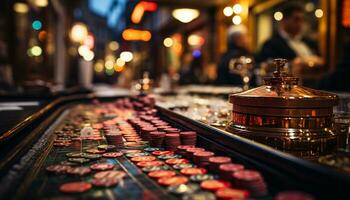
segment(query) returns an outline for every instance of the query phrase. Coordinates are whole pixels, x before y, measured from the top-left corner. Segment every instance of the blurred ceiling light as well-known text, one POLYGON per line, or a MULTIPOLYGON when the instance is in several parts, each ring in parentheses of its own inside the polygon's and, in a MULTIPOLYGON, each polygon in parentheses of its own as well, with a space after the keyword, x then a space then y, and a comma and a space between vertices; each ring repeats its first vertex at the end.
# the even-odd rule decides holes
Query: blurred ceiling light
POLYGON ((85 45, 80 45, 78 49, 78 51, 79 55, 83 57, 89 53, 90 49, 85 45))
POLYGON ((241 5, 239 4, 235 4, 232 9, 235 14, 240 14, 241 13, 243 9, 241 5))
POLYGON ((194 46, 199 46, 203 45, 205 41, 203 37, 199 35, 195 34, 191 34, 188 38, 187 41, 189 45, 194 46))
POLYGON ((84 60, 88 61, 92 61, 95 55, 93 51, 90 50, 83 56, 84 60))
POLYGON ((114 51, 118 50, 119 46, 118 42, 114 41, 111 41, 108 46, 110 50, 114 51))
POLYGON ((40 30, 42 28, 42 24, 40 20, 34 20, 32 23, 32 28, 35 30, 40 30))
POLYGON ((48 0, 34 0, 34 4, 39 7, 46 7, 48 4, 48 0))
POLYGON ((232 21, 234 25, 238 25, 241 24, 242 20, 240 16, 237 15, 233 17, 232 20, 232 21))
POLYGON ((277 21, 281 21, 283 18, 283 13, 279 11, 278 11, 274 13, 274 19, 277 21))
POLYGON ((105 68, 108 69, 113 69, 114 63, 112 60, 107 60, 105 63, 105 68))
POLYGON ((155 2, 151 2, 141 1, 135 7, 132 13, 131 17, 131 21, 136 24, 140 23, 145 12, 145 11, 154 12, 157 8, 158 7, 156 3, 155 2))
POLYGON ((163 40, 163 45, 166 47, 171 47, 173 44, 174 43, 172 38, 168 37, 163 40))
POLYGON ((100 60, 96 62, 94 66, 94 67, 95 72, 99 72, 98 73, 102 72, 104 68, 103 63, 103 62, 104 61, 100 60))
POLYGON ((315 7, 314 3, 310 2, 309 2, 305 4, 305 10, 308 12, 312 12, 315 8, 315 7))
POLYGON ((315 14, 316 17, 319 18, 323 17, 323 10, 321 9, 316 9, 314 14, 315 14))
POLYGON ((127 29, 123 31, 122 36, 124 40, 131 41, 144 41, 146 42, 150 40, 152 36, 150 32, 146 30, 128 29, 127 29))
POLYGON ((120 66, 124 66, 125 65, 125 61, 123 59, 119 58, 116 60, 116 65, 120 66))
POLYGON ((33 46, 30 51, 33 56, 40 56, 42 54, 42 50, 41 47, 37 46, 33 46))
POLYGON ((180 8, 182 9, 177 9, 173 10, 172 15, 173 17, 183 23, 188 23, 199 17, 200 13, 199 10, 195 9, 185 8, 180 8))
POLYGON ((72 28, 70 34, 70 38, 71 36, 72 41, 77 42, 83 42, 84 40, 88 35, 88 30, 86 25, 82 23, 78 23, 74 24, 72 28))
POLYGON ((15 3, 13 7, 14 11, 18 13, 27 13, 29 10, 29 8, 27 4, 26 3, 22 3, 18 2, 19 3, 15 3))
POLYGON ((233 10, 232 7, 228 6, 226 6, 223 10, 223 14, 228 17, 232 15, 233 14, 233 10))
POLYGON ((132 52, 128 51, 123 51, 122 53, 121 51, 120 57, 123 61, 128 62, 129 62, 133 59, 133 55, 132 52))

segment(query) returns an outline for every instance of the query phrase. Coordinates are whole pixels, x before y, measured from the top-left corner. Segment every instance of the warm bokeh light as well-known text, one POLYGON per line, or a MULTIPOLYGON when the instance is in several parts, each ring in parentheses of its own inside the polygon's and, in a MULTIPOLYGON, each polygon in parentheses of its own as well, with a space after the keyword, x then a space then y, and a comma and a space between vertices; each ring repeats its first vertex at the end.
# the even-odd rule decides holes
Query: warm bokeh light
POLYGON ((113 66, 111 69, 107 69, 106 67, 105 71, 106 75, 111 76, 115 73, 114 72, 113 66))
POLYGON ((146 41, 146 42, 150 40, 152 36, 150 32, 146 30, 145 30, 127 29, 123 31, 122 36, 124 40, 131 41, 146 41))
POLYGON ((281 21, 283 18, 283 13, 279 11, 278 11, 274 13, 274 19, 277 21, 281 21))
POLYGON ((31 53, 31 55, 36 56, 40 56, 42 54, 42 50, 41 47, 37 46, 33 46, 30 51, 31 53))
POLYGON ((83 56, 84 60, 88 61, 92 61, 93 60, 95 55, 93 51, 90 50, 83 56))
POLYGON ((137 4, 136 5, 131 15, 131 21, 136 24, 140 23, 145 12, 145 11, 154 12, 157 8, 158 7, 156 3, 154 2, 150 2, 142 1, 137 4))
POLYGON ((240 14, 241 13, 243 9, 241 5, 239 4, 235 4, 233 7, 233 12, 236 14, 240 14))
POLYGON ((173 10, 172 15, 174 18, 183 23, 188 23, 199 17, 200 13, 199 10, 195 9, 185 8, 179 8, 181 9, 177 9, 173 10))
POLYGON ((83 44, 87 46, 89 49, 93 49, 94 48, 95 40, 94 35, 93 37, 92 33, 89 33, 85 39, 84 40, 83 44))
POLYGON ((323 16, 323 10, 321 9, 316 9, 314 14, 316 14, 314 15, 318 18, 322 18, 323 16))
POLYGON ((78 49, 78 51, 79 55, 85 57, 83 56, 87 55, 90 50, 86 45, 80 45, 78 49))
POLYGON ((192 46, 200 46, 204 44, 205 40, 202 36, 195 34, 193 34, 189 36, 187 40, 188 44, 192 46))
POLYGON ((124 65, 118 65, 117 62, 114 66, 114 70, 117 72, 120 72, 124 70, 124 65))
POLYGON ((305 10, 308 12, 312 12, 315 8, 315 7, 314 3, 310 2, 309 2, 305 4, 305 10))
POLYGON ((125 65, 125 61, 123 59, 119 58, 116 60, 116 65, 120 66, 124 66, 125 65))
POLYGON ((105 68, 108 69, 113 69, 114 63, 114 61, 110 60, 106 60, 105 64, 105 68))
POLYGON ((95 63, 94 68, 95 72, 99 73, 103 71, 104 69, 103 60, 99 60, 95 63))
POLYGON ((232 16, 233 12, 233 11, 232 7, 228 6, 226 6, 223 10, 223 14, 228 17, 231 16, 232 16))
POLYGON ((163 45, 166 47, 171 47, 173 44, 174 43, 172 38, 168 37, 163 40, 163 45))
POLYGON ((70 38, 71 36, 72 41, 77 42, 83 42, 88 35, 88 30, 85 24, 81 23, 76 23, 72 28, 70 34, 70 38))
POLYGON ((47 32, 43 30, 44 31, 41 31, 39 32, 38 37, 40 41, 44 41, 47 37, 47 32))
POLYGON ((48 0, 34 0, 34 4, 39 7, 46 7, 48 4, 48 0))
POLYGON ((119 43, 115 41, 111 41, 108 46, 110 50, 115 51, 119 49, 119 43))
POLYGON ((129 62, 133 59, 133 55, 132 52, 127 51, 123 51, 122 53, 121 51, 120 57, 123 61, 128 62, 129 62))
POLYGON ((238 25, 241 24, 242 20, 240 16, 237 15, 233 17, 232 20, 232 21, 234 25, 238 25))
POLYGON ((27 13, 29 10, 29 8, 27 4, 26 3, 22 3, 18 2, 19 3, 15 3, 13 7, 14 11, 18 13, 27 13))

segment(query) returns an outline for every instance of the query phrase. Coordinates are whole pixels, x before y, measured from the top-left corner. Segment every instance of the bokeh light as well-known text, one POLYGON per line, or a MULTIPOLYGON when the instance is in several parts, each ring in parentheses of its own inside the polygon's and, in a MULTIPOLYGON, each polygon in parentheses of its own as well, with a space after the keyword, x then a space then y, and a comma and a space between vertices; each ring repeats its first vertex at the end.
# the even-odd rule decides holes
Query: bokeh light
POLYGON ((29 8, 27 4, 26 3, 22 3, 19 2, 15 3, 13 8, 15 12, 25 14, 23 13, 27 13, 29 10, 29 8))
POLYGON ((316 9, 315 12, 315 16, 318 18, 322 18, 323 16, 323 10, 321 9, 316 9))
POLYGON ((283 18, 283 13, 279 11, 278 11, 274 13, 274 19, 277 21, 281 21, 283 18))
POLYGON ((109 49, 113 51, 114 51, 118 50, 119 46, 119 43, 115 41, 111 41, 108 45, 109 49))
POLYGON ((88 35, 88 30, 85 24, 81 23, 76 23, 72 28, 70 34, 70 38, 71 36, 72 41, 77 42, 83 42, 88 35))
POLYGON ((242 20, 240 16, 237 15, 233 17, 232 20, 232 21, 234 25, 238 25, 241 24, 242 20))
POLYGON ((233 10, 232 7, 228 6, 226 6, 223 10, 223 14, 228 17, 232 15, 233 14, 233 10))
POLYGON ((165 47, 171 47, 173 44, 174 43, 172 38, 168 37, 164 39, 163 44, 165 47))
POLYGON ((241 5, 239 4, 235 4, 233 7, 233 12, 236 14, 240 14, 241 13, 243 9, 241 5))
POLYGON ((129 62, 133 59, 133 55, 132 52, 128 51, 123 51, 122 53, 121 51, 120 57, 123 61, 128 62, 129 62))
POLYGON ((40 30, 42 28, 42 24, 40 20, 34 20, 32 23, 32 28, 35 30, 40 30))

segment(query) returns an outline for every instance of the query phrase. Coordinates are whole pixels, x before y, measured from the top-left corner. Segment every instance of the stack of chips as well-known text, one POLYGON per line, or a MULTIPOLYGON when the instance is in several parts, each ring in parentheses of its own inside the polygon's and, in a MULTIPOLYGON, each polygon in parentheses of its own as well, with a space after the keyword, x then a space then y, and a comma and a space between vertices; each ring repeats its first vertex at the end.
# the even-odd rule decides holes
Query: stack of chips
POLYGON ((220 156, 217 156, 209 158, 209 164, 210 162, 209 168, 214 172, 218 172, 219 170, 219 166, 222 164, 231 163, 232 161, 230 157, 220 156))
POLYGON ((186 151, 186 155, 185 157, 191 160, 193 158, 193 154, 197 152, 205 151, 205 149, 203 148, 187 148, 186 151))
POLYGON ((193 131, 189 131, 185 132, 180 132, 181 144, 184 145, 196 145, 196 141, 197 133, 193 131))
POLYGON ((220 175, 222 179, 231 180, 232 178, 231 174, 232 175, 235 172, 239 171, 244 170, 244 165, 231 163, 226 163, 228 164, 221 164, 219 167, 220 175))
POLYGON ((181 145, 177 146, 177 148, 176 153, 180 155, 185 156, 186 154, 186 149, 191 148, 195 148, 195 146, 193 145, 181 145))
POLYGON ((200 167, 205 167, 209 166, 210 162, 209 164, 209 158, 213 157, 215 154, 213 152, 207 151, 198 151, 200 152, 195 152, 193 155, 193 159, 194 163, 198 165, 200 167))
POLYGON ((267 195, 268 193, 267 186, 262 175, 257 171, 251 170, 242 170, 232 174, 235 184, 237 187, 246 189, 250 191, 252 196, 255 197, 263 197, 267 195))
POLYGON ((171 128, 171 126, 165 125, 160 125, 156 127, 158 128, 157 129, 161 131, 165 131, 165 129, 171 128))
POLYGON ((176 150, 176 147, 180 145, 181 144, 180 139, 180 135, 175 133, 170 133, 172 134, 165 134, 165 148, 168 150, 176 150))
POLYGON ((149 137, 150 135, 150 138, 149 143, 151 147, 160 147, 158 148, 162 147, 163 141, 165 136, 165 132, 161 132, 153 131, 155 132, 150 132, 149 137))
POLYGON ((105 136, 107 140, 108 144, 113 145, 114 145, 118 148, 123 148, 124 146, 124 144, 123 139, 121 134, 117 133, 109 133, 105 134, 105 136))
POLYGON ((180 130, 176 128, 166 128, 163 130, 167 133, 178 133, 176 134, 180 133, 180 130))
POLYGON ((150 132, 154 132, 157 131, 157 128, 150 126, 148 127, 143 127, 141 130, 141 136, 143 140, 149 141, 150 139, 150 132))

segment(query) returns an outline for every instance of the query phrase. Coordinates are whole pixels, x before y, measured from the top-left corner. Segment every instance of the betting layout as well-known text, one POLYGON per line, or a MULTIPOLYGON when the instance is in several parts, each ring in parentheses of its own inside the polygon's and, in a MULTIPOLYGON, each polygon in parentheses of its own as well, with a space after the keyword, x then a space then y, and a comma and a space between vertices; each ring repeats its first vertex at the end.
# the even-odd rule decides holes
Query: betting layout
MULTIPOLYGON (((139 97, 136 102, 126 98, 120 99, 114 102, 102 103, 95 101, 91 104, 78 105, 72 109, 66 121, 60 129, 55 131, 56 137, 53 144, 55 148, 63 149, 68 148, 74 150, 65 154, 66 160, 46 166, 47 175, 54 178, 63 174, 71 176, 87 177, 80 181, 62 182, 57 190, 65 194, 82 194, 92 189, 113 188, 127 178, 127 172, 108 160, 126 158, 161 187, 175 198, 189 199, 245 199, 264 198, 269 196, 268 187, 264 177, 259 171, 247 168, 243 165, 235 162, 233 158, 215 153, 197 145, 197 135, 195 131, 182 130, 157 116, 157 110, 153 108, 154 100, 148 97, 139 97)), ((298 198, 299 199, 314 199, 311 195, 296 191, 288 191, 277 194, 274 198, 278 200, 298 198)))

